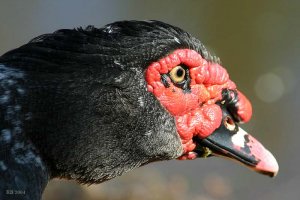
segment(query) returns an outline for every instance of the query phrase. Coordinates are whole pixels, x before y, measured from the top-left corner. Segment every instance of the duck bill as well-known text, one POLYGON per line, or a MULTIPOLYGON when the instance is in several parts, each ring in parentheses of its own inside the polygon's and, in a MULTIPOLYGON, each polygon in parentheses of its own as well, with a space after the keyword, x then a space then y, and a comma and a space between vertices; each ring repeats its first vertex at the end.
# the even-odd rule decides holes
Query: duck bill
POLYGON ((278 173, 279 167, 277 162, 273 155, 257 140, 241 128, 237 126, 235 131, 230 131, 221 125, 215 132, 206 138, 198 141, 197 144, 203 148, 208 148, 211 155, 215 156, 219 156, 227 158, 232 159, 240 163, 245 165, 251 169, 260 173, 274 177, 278 173))

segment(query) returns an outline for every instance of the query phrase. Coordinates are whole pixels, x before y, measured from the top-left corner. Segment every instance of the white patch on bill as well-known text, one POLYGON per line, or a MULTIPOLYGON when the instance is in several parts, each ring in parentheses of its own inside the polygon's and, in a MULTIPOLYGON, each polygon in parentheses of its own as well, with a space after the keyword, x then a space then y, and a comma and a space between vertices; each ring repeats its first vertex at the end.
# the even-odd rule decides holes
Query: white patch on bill
POLYGON ((244 148, 245 146, 245 137, 243 136, 247 135, 247 131, 246 133, 242 128, 239 127, 239 131, 234 135, 233 135, 231 139, 233 144, 240 147, 244 148))

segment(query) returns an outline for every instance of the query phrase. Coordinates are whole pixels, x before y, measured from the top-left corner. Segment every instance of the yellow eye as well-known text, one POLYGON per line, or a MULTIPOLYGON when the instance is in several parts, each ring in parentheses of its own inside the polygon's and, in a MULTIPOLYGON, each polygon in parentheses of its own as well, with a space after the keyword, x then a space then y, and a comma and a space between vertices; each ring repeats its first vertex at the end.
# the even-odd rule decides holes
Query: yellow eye
POLYGON ((173 68, 169 73, 170 77, 174 83, 180 83, 185 80, 185 73, 186 75, 185 69, 181 66, 177 66, 173 68))

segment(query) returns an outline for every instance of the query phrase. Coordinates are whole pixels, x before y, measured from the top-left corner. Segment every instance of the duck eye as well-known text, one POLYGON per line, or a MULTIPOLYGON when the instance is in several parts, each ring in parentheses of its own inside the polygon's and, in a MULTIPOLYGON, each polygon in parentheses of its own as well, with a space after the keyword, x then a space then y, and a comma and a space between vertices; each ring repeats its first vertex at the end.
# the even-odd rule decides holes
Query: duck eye
POLYGON ((170 77, 174 83, 180 83, 185 80, 185 73, 186 75, 185 69, 181 66, 177 66, 175 67, 171 70, 169 74, 170 76, 170 77))
POLYGON ((223 122, 226 128, 230 131, 234 131, 236 127, 235 123, 234 123, 233 119, 227 116, 224 120, 224 122, 223 122))

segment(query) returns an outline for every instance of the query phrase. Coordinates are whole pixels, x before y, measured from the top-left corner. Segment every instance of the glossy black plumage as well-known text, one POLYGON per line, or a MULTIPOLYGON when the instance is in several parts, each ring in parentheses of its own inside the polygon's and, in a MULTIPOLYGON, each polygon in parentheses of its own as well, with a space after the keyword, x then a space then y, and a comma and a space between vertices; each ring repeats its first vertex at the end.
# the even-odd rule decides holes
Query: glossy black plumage
MULTIPOLYGON (((1 146, 1 160, 4 167, 0 168, 0 174, 15 174, 22 179, 21 184, 13 180, 12 176, 1 176, 0 183, 0 190, 4 191, 12 189, 25 190, 27 199, 39 199, 49 177, 62 177, 86 183, 98 183, 112 178, 130 170, 153 161, 175 159, 182 154, 181 142, 177 133, 173 118, 169 115, 152 94, 146 91, 146 85, 144 77, 144 70, 152 62, 179 48, 189 48, 198 51, 206 60, 217 61, 216 57, 211 56, 199 41, 180 29, 158 21, 124 21, 110 24, 100 29, 90 26, 85 29, 61 30, 35 38, 27 44, 9 52, 0 57, 1 82, 0 93, 1 97, 8 95, 9 101, 1 104, 1 131, 0 139, 2 143, 7 135, 4 130, 9 130, 11 139, 1 146), (13 145, 26 144, 19 150, 24 152, 29 151, 32 156, 24 163, 17 163, 18 155, 11 153, 13 145), (12 121, 8 119, 8 109, 16 106, 20 109, 13 111, 12 121), (20 127, 19 134, 14 130, 15 124, 14 120, 18 121, 20 127), (29 180, 25 175, 32 174, 36 181, 29 180), (14 82, 11 86, 6 87, 10 80, 14 82), (22 94, 18 94, 18 88, 22 89, 22 94), (10 71, 14 71, 13 75, 8 75, 10 71), (22 77, 16 77, 18 72, 22 77)), ((0 199, 8 198, 7 194, 1 193, 0 199)))

